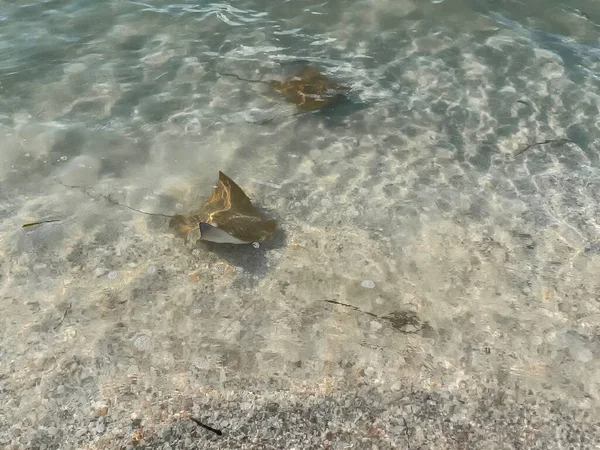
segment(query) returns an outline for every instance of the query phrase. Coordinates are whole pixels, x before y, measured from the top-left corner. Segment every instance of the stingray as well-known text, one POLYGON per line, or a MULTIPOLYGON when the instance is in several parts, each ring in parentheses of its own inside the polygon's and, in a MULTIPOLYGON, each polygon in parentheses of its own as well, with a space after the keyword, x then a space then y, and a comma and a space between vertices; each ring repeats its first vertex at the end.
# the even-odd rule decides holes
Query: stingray
MULTIPOLYGON (((240 187, 220 170, 218 182, 211 196, 201 208, 189 215, 170 215, 146 212, 118 202, 107 196, 101 196, 111 203, 145 215, 169 218, 169 226, 176 234, 186 238, 198 236, 200 240, 218 243, 243 244, 265 241, 275 232, 277 225, 275 220, 264 215, 253 205, 248 197, 240 187)), ((59 222, 59 219, 50 219, 23 224, 23 228, 54 222, 59 222)), ((87 196, 94 198, 87 190, 83 189, 87 196)), ((73 188, 78 187, 59 183, 66 187, 73 188)))
POLYGON ((246 79, 231 73, 223 73, 216 71, 219 75, 232 76, 242 81, 266 84, 276 92, 280 94, 289 102, 294 104, 303 112, 315 111, 335 104, 344 99, 351 89, 347 86, 335 82, 326 77, 313 67, 309 66, 304 66, 298 74, 281 80, 273 80, 269 81, 246 79))
POLYGON ((264 241, 272 235, 276 229, 276 220, 267 217, 255 208, 248 197, 240 187, 223 172, 219 171, 219 179, 217 185, 208 201, 197 211, 188 216, 176 215, 171 219, 169 225, 177 234, 187 237, 192 231, 199 230, 201 240, 218 243, 245 244, 264 241))
POLYGON ((281 81, 277 80, 270 81, 269 85, 289 102, 296 104, 299 109, 303 111, 314 111, 335 104, 344 98, 346 94, 350 91, 349 87, 333 82, 312 67, 306 65, 297 76, 290 77, 281 81))

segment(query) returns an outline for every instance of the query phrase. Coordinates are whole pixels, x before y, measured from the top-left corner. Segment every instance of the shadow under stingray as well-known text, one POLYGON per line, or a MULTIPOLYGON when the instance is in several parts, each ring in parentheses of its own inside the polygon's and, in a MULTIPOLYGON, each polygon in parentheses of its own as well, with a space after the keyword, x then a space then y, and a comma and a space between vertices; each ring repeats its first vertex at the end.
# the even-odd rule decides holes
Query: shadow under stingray
POLYGON ((230 266, 239 267, 246 273, 261 278, 268 272, 274 268, 274 261, 268 259, 268 251, 282 248, 287 245, 287 235, 284 229, 278 228, 270 239, 260 243, 257 249, 252 244, 242 245, 215 243, 207 241, 199 241, 195 247, 203 249, 226 261, 230 266))
POLYGON ((327 126, 337 127, 342 125, 347 118, 353 114, 368 108, 372 106, 373 102, 365 102, 353 100, 350 96, 345 96, 333 104, 327 105, 315 111, 296 111, 290 112, 291 107, 281 104, 263 111, 255 115, 252 120, 247 120, 247 122, 257 125, 263 126, 274 125, 278 126, 285 122, 303 124, 315 119, 323 122, 327 126))
POLYGON ((298 122, 302 123, 312 118, 313 119, 321 120, 327 126, 341 126, 346 119, 353 114, 362 110, 366 109, 371 106, 372 102, 355 101, 349 96, 345 96, 334 104, 326 106, 316 111, 303 113, 298 115, 298 122))

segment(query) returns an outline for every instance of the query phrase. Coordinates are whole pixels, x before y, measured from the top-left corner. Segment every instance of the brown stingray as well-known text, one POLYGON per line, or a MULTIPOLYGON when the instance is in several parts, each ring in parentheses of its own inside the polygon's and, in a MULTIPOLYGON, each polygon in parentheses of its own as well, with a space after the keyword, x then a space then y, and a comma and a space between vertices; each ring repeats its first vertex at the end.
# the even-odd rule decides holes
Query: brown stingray
POLYGON ((313 111, 335 103, 342 99, 347 92, 349 92, 350 88, 331 81, 312 67, 308 66, 303 68, 298 75, 286 79, 282 81, 274 80, 269 83, 272 88, 277 92, 283 95, 289 102, 294 103, 303 111, 313 111))
POLYGON ((272 235, 276 228, 276 221, 264 215, 256 209, 241 188, 226 175, 219 170, 219 179, 217 185, 210 198, 198 211, 188 216, 177 215, 172 218, 169 225, 176 233, 186 236, 193 230, 200 230, 200 239, 220 243, 240 244, 263 241, 272 235))

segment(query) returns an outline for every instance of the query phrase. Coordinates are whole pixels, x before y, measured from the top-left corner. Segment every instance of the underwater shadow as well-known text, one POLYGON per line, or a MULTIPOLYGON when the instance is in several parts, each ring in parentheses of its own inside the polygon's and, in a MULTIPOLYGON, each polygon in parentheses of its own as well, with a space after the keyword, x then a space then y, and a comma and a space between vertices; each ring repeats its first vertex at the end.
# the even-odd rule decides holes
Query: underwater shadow
POLYGON ((303 122, 311 118, 315 118, 323 122, 326 126, 333 127, 338 127, 344 125, 346 120, 352 115, 363 110, 368 109, 374 102, 365 102, 357 101, 345 96, 333 105, 328 105, 320 110, 305 114, 303 114, 298 120, 303 122))
POLYGON ((318 120, 328 127, 339 127, 344 125, 346 120, 354 114, 373 106, 374 102, 367 102, 357 101, 348 97, 344 97, 333 104, 328 105, 318 110, 312 111, 298 111, 280 116, 268 110, 263 112, 265 117, 252 121, 247 122, 260 126, 280 126, 286 123, 288 124, 293 123, 300 125, 310 124, 310 121, 318 120))
POLYGON ((253 244, 226 244, 200 240, 195 247, 205 250, 222 259, 232 266, 241 268, 244 272, 258 278, 263 277, 271 270, 275 267, 273 261, 268 259, 268 251, 280 249, 287 245, 287 234, 284 229, 278 228, 269 240, 260 243, 258 248, 255 248, 253 244))

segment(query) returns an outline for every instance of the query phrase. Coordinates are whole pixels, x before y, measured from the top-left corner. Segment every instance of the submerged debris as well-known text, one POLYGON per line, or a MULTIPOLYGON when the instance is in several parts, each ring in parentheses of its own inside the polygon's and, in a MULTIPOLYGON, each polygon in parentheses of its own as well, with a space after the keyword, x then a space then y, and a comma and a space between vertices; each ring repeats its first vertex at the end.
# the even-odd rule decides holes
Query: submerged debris
POLYGON ((58 222, 61 220, 57 219, 51 219, 49 220, 45 220, 28 223, 22 225, 22 228, 27 228, 33 226, 47 223, 58 222))
POLYGON ((354 310, 378 319, 387 321, 394 329, 403 333, 414 333, 420 331, 424 325, 423 323, 415 312, 408 310, 404 310, 394 311, 384 316, 379 316, 373 313, 366 311, 364 311, 357 307, 333 300, 323 300, 326 302, 350 308, 354 310))
POLYGON ((573 143, 573 141, 567 138, 562 138, 560 139, 547 139, 543 141, 539 142, 531 143, 517 151, 514 154, 515 157, 520 155, 524 153, 528 150, 534 147, 549 144, 556 144, 573 143))
POLYGON ((223 434, 221 430, 217 429, 203 423, 197 419, 190 417, 190 419, 198 425, 206 429, 215 433, 220 436, 221 435, 223 434))

